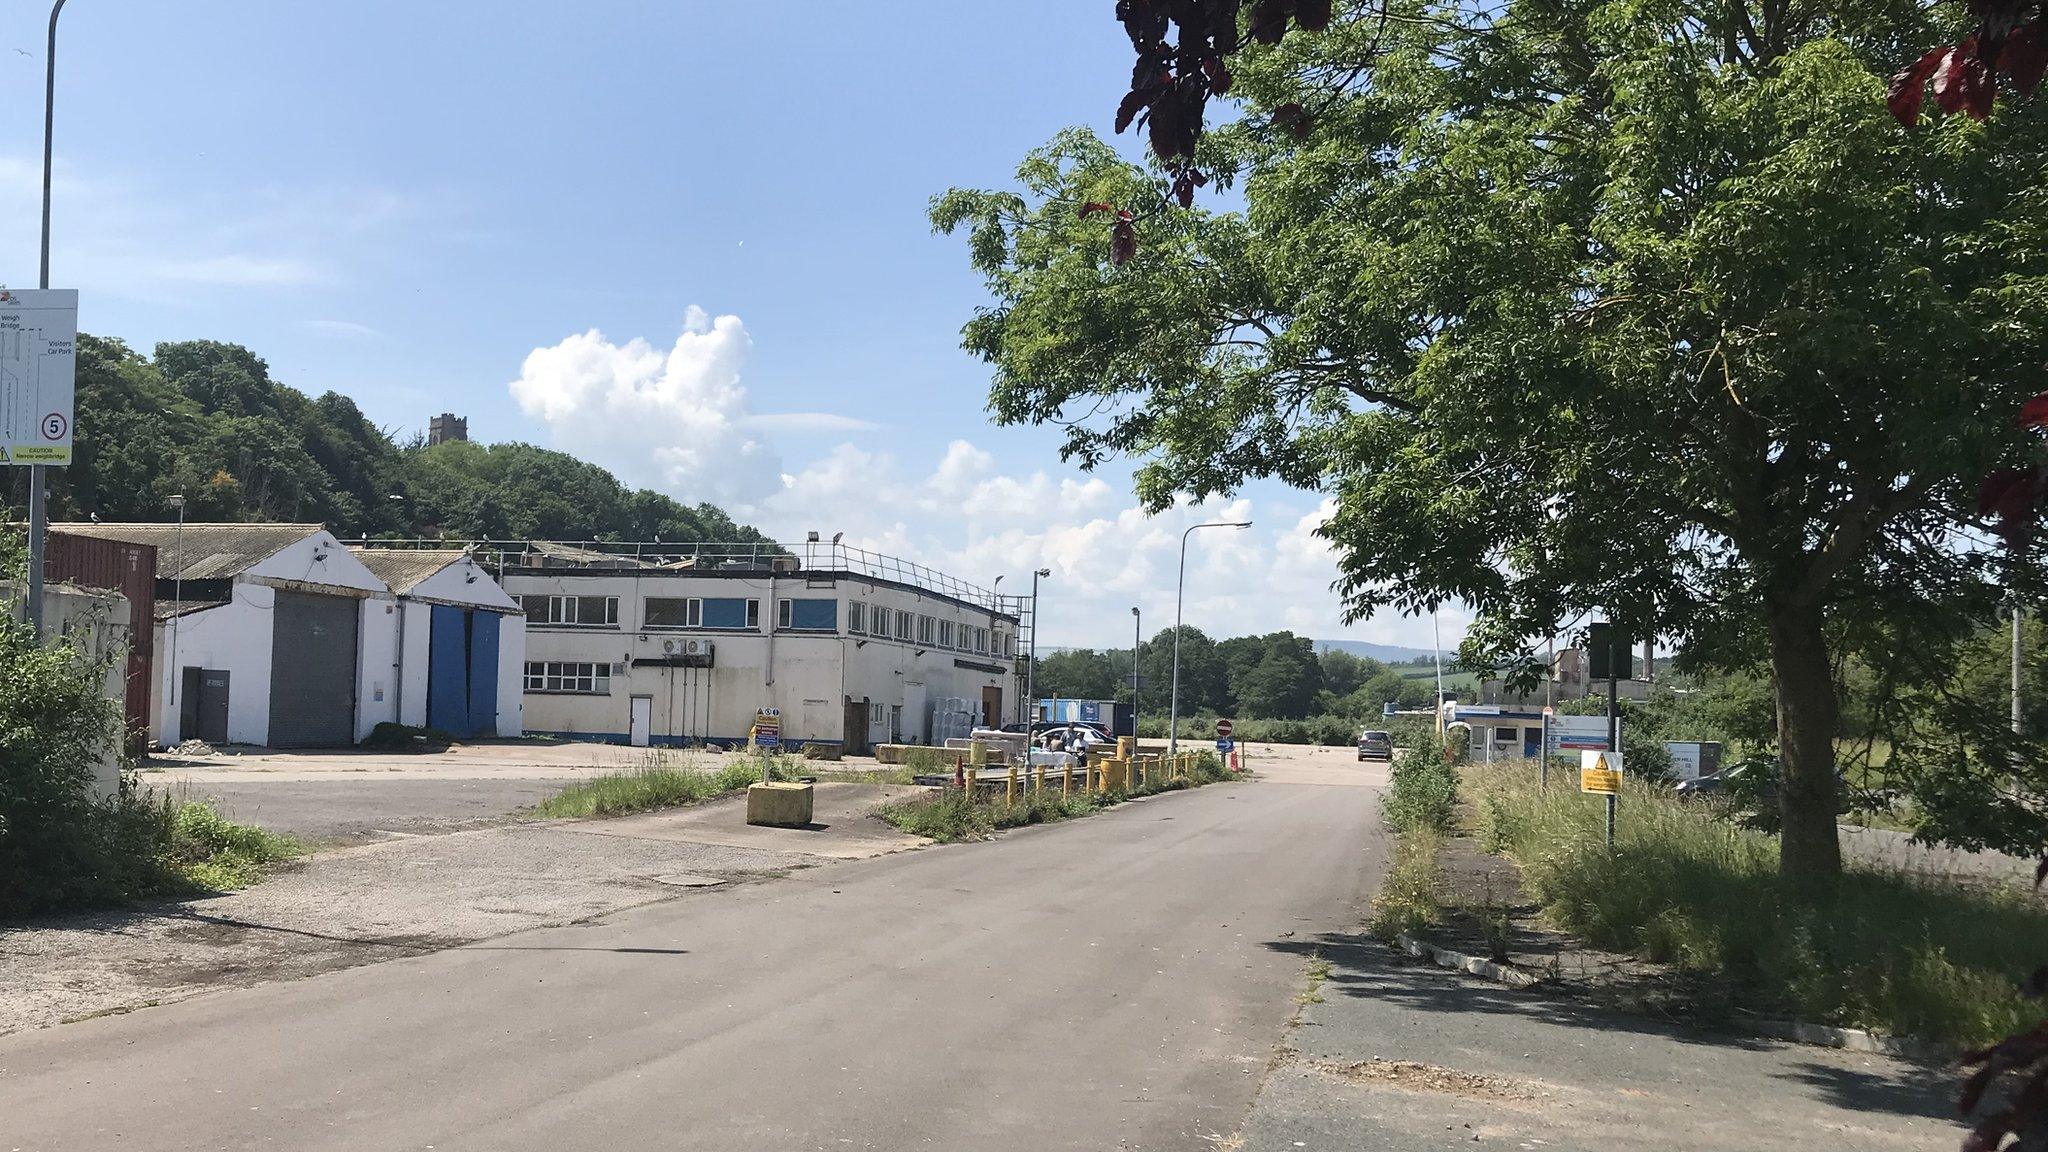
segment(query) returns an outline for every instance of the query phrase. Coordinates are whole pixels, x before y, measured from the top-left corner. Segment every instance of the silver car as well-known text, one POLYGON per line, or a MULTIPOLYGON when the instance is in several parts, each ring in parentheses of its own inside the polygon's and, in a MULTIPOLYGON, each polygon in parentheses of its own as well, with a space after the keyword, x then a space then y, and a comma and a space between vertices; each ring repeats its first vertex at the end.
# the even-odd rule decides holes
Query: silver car
POLYGON ((1362 732, 1357 745, 1358 761, 1372 760, 1391 761, 1393 750, 1393 744, 1390 732, 1377 730, 1367 730, 1362 732))

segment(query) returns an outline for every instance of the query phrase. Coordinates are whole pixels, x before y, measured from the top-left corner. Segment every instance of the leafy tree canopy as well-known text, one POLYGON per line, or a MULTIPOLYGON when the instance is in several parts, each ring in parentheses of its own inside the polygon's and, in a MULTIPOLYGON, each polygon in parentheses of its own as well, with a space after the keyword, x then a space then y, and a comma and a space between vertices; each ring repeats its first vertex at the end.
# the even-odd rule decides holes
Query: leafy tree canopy
POLYGON ((321 522, 341 536, 666 540, 751 543, 767 539, 709 504, 689 506, 654 491, 626 489, 607 470, 560 452, 519 444, 401 442, 366 419, 351 399, 333 392, 312 399, 272 378, 265 362, 243 347, 211 341, 164 343, 146 358, 117 340, 81 334, 78 347, 76 456, 72 467, 51 470, 52 517, 82 519, 94 512, 107 521, 161 521, 173 517, 166 497, 183 492, 190 520, 321 522))
MULTIPOLYGON (((1270 476, 1336 493, 1342 593, 1358 616, 1464 599, 1478 614, 1464 658, 1481 667, 1526 657, 1532 641, 1598 614, 1681 645, 1703 666, 1770 668, 1775 685, 1787 872, 1826 877, 1840 867, 1833 812, 1838 667, 1847 651, 1924 680, 2032 570, 2000 572, 1972 517, 1977 478, 2038 452, 2011 419, 2048 358, 2046 115, 2031 104, 1906 130, 1885 110, 1886 77, 1949 31, 1938 12, 1884 0, 1799 10, 1771 0, 1517 0, 1477 7, 1417 1, 1339 5, 1329 27, 1237 53, 1231 94, 1244 114, 1201 137, 1193 162, 1235 189, 1189 211, 1170 206, 1178 171, 1135 164, 1085 130, 1069 130, 1024 160, 1018 191, 953 190, 933 202, 935 227, 964 231, 995 301, 965 327, 965 345, 995 366, 991 408, 1003 423, 1061 422, 1067 455, 1091 466, 1116 453, 1139 457, 1138 494, 1152 508, 1270 476), (1138 245, 1113 252, 1111 218, 1091 203, 1132 210, 1138 245)), ((2010 769, 2005 750, 1971 761, 2010 769)))

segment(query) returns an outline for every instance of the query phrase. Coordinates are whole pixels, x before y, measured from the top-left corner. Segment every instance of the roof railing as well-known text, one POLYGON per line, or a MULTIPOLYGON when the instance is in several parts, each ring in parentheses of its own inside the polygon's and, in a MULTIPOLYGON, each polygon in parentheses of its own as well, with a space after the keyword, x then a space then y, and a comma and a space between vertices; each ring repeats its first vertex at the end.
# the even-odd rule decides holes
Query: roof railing
POLYGON ((726 542, 497 540, 367 536, 343 541, 363 548, 465 550, 493 571, 560 569, 672 570, 681 568, 767 572, 794 559, 796 572, 841 573, 891 581, 1014 615, 1023 610, 1025 596, 995 594, 992 590, 912 561, 840 542, 726 542))

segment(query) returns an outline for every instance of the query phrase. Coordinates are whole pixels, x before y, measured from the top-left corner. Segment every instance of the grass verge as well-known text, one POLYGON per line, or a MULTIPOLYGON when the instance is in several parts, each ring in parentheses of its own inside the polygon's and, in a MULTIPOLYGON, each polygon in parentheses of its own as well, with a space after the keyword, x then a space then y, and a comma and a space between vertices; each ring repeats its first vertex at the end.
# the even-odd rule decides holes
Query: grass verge
POLYGON ((1064 796, 1055 788, 1026 792, 1014 805, 1004 800, 983 801, 950 788, 935 797, 884 805, 875 814, 902 831, 944 843, 983 839, 1002 829, 1083 817, 1133 798, 1205 785, 1235 778, 1213 753, 1196 756, 1194 771, 1155 786, 1122 792, 1093 793, 1078 791, 1064 796))
POLYGON ((245 888, 259 881, 277 865, 304 851, 295 838, 227 819, 204 803, 188 801, 181 803, 166 799, 171 828, 165 860, 166 868, 179 883, 171 886, 217 892, 245 888))
POLYGON ((600 774, 570 786, 534 807, 533 815, 544 818, 606 817, 698 803, 745 789, 749 785, 763 780, 765 770, 774 778, 793 779, 800 763, 792 758, 738 755, 711 771, 686 766, 676 754, 659 750, 634 769, 600 774))
POLYGON ((2015 991, 2048 951, 2048 909, 2017 889, 1962 885, 1918 874, 1851 867, 1831 892, 1812 896, 1794 891, 1779 877, 1776 839, 1717 818, 1715 810, 1632 780, 1625 784, 1614 851, 1603 846, 1602 807, 1566 787, 1539 792, 1535 766, 1491 765, 1468 772, 1483 843, 1502 846, 1521 868, 1524 887, 1554 923, 1597 948, 1633 953, 1706 980, 1743 1010, 1967 1045, 1984 1043, 2040 1021, 2044 1010, 2015 991))

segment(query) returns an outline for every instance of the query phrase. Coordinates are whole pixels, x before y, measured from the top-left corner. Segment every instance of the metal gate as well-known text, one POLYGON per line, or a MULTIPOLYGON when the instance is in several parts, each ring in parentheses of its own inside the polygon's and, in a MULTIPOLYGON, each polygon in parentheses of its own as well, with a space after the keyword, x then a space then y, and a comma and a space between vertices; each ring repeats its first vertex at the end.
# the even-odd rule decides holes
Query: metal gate
POLYGON ((275 593, 268 743, 274 747, 340 747, 353 745, 360 601, 350 598, 281 591, 275 593))

